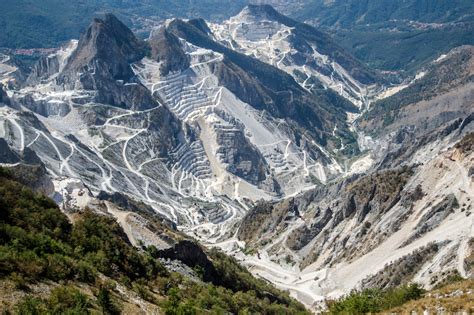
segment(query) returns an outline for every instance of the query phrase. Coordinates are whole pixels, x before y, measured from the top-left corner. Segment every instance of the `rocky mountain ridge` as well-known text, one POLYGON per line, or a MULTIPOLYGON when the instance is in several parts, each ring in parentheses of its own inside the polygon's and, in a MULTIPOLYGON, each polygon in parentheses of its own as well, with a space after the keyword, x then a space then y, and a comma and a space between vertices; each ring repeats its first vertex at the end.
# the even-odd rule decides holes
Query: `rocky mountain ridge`
POLYGON ((358 151, 354 135, 346 122, 346 109, 357 110, 342 97, 329 90, 313 93, 303 87, 290 75, 276 67, 231 49, 215 40, 212 31, 203 20, 173 20, 154 31, 149 40, 141 41, 112 14, 95 19, 79 41, 72 41, 53 54, 41 59, 18 89, 8 88, 2 114, 4 124, 2 135, 13 149, 20 152, 28 148, 36 151, 59 187, 68 186, 69 177, 81 180, 94 197, 101 192, 127 194, 147 203, 163 216, 181 226, 188 226, 195 235, 208 239, 222 237, 228 226, 222 222, 234 222, 252 202, 263 197, 267 199, 279 198, 335 177, 343 171, 336 158, 337 148, 352 145, 352 150, 342 150, 337 155, 351 155, 358 151))
POLYGON ((375 83, 383 83, 383 79, 349 54, 336 43, 328 35, 309 25, 298 22, 280 14, 269 5, 249 5, 236 16, 220 24, 211 25, 215 37, 229 47, 263 60, 288 73, 305 89, 317 94, 322 90, 330 88, 359 107, 364 106, 364 99, 369 97, 370 91, 375 83))

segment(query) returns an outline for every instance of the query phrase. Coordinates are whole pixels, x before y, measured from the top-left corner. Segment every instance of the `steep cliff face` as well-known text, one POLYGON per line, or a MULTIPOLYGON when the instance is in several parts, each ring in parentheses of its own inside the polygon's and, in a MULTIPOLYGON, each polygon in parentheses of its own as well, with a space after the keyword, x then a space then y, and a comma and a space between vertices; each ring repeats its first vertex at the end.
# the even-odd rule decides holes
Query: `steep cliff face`
POLYGON ((26 148, 22 151, 19 152, 11 148, 8 143, 4 138, 0 138, 0 163, 6 166, 8 170, 12 173, 12 177, 19 182, 35 191, 48 196, 53 196, 54 192, 54 186, 43 163, 33 150, 26 148))
POLYGON ((41 57, 39 61, 35 64, 29 75, 27 79, 27 83, 32 85, 41 83, 46 81, 60 70, 60 63, 59 59, 57 55, 53 55, 51 56, 45 56, 41 57))
POLYGON ((150 57, 161 64, 160 69, 162 75, 166 75, 172 72, 181 71, 187 69, 190 65, 189 57, 184 52, 178 37, 168 31, 166 27, 162 26, 153 31, 148 41, 150 48, 150 57))
POLYGON ((71 56, 64 70, 63 79, 76 73, 78 74, 85 70, 89 70, 86 72, 95 72, 92 70, 98 70, 98 75, 103 75, 106 77, 111 77, 116 80, 122 80, 127 81, 134 75, 129 64, 142 58, 145 54, 145 48, 146 44, 142 41, 136 38, 134 34, 120 21, 114 15, 108 14, 102 19, 97 18, 93 21, 81 38, 76 49, 71 56))
POLYGON ((376 247, 390 235, 394 233, 400 228, 409 212, 405 210, 405 217, 401 216, 384 226, 384 230, 378 230, 377 224, 385 214, 391 210, 402 198, 402 193, 408 180, 412 174, 412 170, 403 168, 390 171, 385 171, 361 178, 347 185, 340 193, 340 197, 328 205, 326 209, 318 207, 309 226, 303 225, 289 234, 287 243, 289 247, 295 250, 300 250, 311 242, 313 247, 310 251, 312 257, 304 258, 304 264, 310 264, 327 250, 339 249, 340 254, 327 252, 328 257, 326 263, 348 259, 349 260, 362 256, 376 247), (342 231, 347 222, 351 222, 353 228, 342 235, 328 236, 334 230, 342 231), (330 248, 326 241, 328 237, 332 239, 330 248), (322 241, 312 241, 316 238, 322 241))
POLYGON ((10 105, 10 100, 5 90, 4 91, 4 87, 1 83, 0 85, 0 103, 2 103, 6 105, 10 105))
POLYGON ((136 38, 134 34, 121 22, 113 15, 109 14, 103 19, 95 19, 81 38, 55 82, 64 89, 82 89, 98 92, 93 99, 97 102, 104 103, 124 108, 146 110, 157 106, 156 102, 150 95, 143 86, 132 81, 134 74, 130 64, 143 58, 148 51, 148 47, 146 43, 136 38))
POLYGON ((17 163, 20 161, 20 157, 12 151, 5 139, 1 138, 0 141, 1 154, 0 158, 2 162, 2 163, 6 163, 13 164, 17 163))
POLYGON ((392 226, 385 226, 385 235, 378 235, 380 231, 375 230, 371 226, 375 224, 401 200, 408 204, 409 194, 402 193, 408 180, 412 174, 412 169, 403 168, 390 171, 381 172, 358 179, 353 182, 347 181, 339 191, 337 196, 327 196, 331 193, 325 192, 323 199, 308 194, 299 198, 274 205, 270 204, 263 204, 250 211, 242 222, 239 232, 240 239, 246 241, 249 245, 263 237, 265 231, 269 231, 268 240, 272 239, 279 229, 283 231, 287 228, 288 224, 280 226, 283 219, 293 221, 297 220, 300 213, 306 212, 304 218, 306 222, 300 222, 297 227, 288 232, 285 241, 289 249, 298 251, 309 245, 309 255, 304 258, 304 265, 310 264, 325 251, 332 256, 325 263, 347 259, 352 259, 364 255, 383 241, 389 233, 395 233, 403 223, 404 218, 400 217, 396 222, 391 222, 392 226), (352 230, 347 232, 343 235, 335 233, 331 236, 334 231, 342 231, 349 221, 353 226, 352 230), (335 248, 345 248, 337 253, 331 251, 335 248), (266 228, 270 223, 272 228, 266 228), (256 231, 252 226, 258 227, 256 231))

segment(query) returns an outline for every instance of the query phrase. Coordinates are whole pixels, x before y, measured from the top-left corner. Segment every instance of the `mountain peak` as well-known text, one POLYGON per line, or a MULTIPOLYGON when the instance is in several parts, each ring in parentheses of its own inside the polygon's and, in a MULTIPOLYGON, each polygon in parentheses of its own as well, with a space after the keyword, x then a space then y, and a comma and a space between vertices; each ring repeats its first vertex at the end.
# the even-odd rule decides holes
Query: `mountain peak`
POLYGON ((161 63, 160 69, 162 73, 166 75, 171 71, 180 71, 189 67, 189 60, 185 53, 181 47, 179 39, 174 34, 170 32, 163 26, 162 26, 152 31, 148 43, 150 47, 150 54, 151 58, 161 63))
POLYGON ((272 6, 268 4, 249 4, 235 17, 240 20, 249 22, 258 21, 271 21, 286 25, 286 26, 293 27, 297 22, 285 16, 280 13, 272 6))
POLYGON ((123 87, 124 82, 131 83, 135 75, 132 69, 131 64, 142 59, 150 47, 146 42, 137 38, 127 26, 110 13, 101 18, 95 18, 87 30, 81 37, 75 50, 68 59, 66 65, 58 77, 56 83, 70 89, 80 89, 97 91, 94 101, 124 108, 149 108, 158 106, 147 89, 139 84, 123 87))
POLYGON ((249 4, 238 14, 241 16, 250 16, 257 19, 268 19, 272 20, 276 17, 280 15, 271 5, 267 4, 258 5, 256 4, 249 4))
POLYGON ((269 4, 248 4, 244 9, 256 15, 257 14, 279 14, 274 8, 274 7, 269 4))
POLYGON ((78 50, 82 47, 89 46, 97 52, 97 56, 100 57, 107 56, 111 49, 117 50, 130 62, 140 59, 143 54, 144 43, 135 36, 132 31, 113 14, 107 13, 103 19, 95 17, 84 35, 81 39, 78 46, 78 50))
POLYGON ((144 41, 138 39, 128 27, 112 14, 107 14, 102 18, 94 18, 86 31, 80 38, 77 48, 71 56, 65 68, 65 73, 71 73, 81 72, 84 67, 91 69, 97 66, 96 61, 100 61, 101 64, 105 65, 108 71, 114 79, 128 80, 133 74, 128 65, 133 62, 139 60, 144 56, 146 44, 144 41))

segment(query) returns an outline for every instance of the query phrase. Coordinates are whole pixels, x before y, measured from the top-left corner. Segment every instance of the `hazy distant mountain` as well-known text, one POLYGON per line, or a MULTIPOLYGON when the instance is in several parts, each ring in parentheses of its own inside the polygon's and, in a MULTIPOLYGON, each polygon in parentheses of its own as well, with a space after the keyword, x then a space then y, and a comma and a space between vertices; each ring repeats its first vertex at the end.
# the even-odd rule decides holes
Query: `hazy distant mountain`
MULTIPOLYGON (((474 16, 474 6, 471 0, 455 0, 451 1, 437 0, 367 0, 363 1, 353 0, 333 0, 331 1, 321 0, 311 1, 294 1, 300 5, 294 7, 291 13, 296 18, 313 21, 318 25, 332 26, 344 28, 359 25, 381 23, 393 20, 398 21, 415 21, 425 23, 473 22, 474 16)), ((278 7, 284 7, 283 3, 278 7)))
POLYGON ((6 0, 0 3, 0 25, 4 31, 0 34, 0 47, 53 47, 71 38, 77 38, 94 16, 109 12, 113 12, 142 35, 146 37, 151 29, 167 18, 203 18, 210 21, 221 21, 235 15, 248 3, 268 3, 276 6, 279 11, 300 21, 304 21, 329 31, 339 44, 373 68, 392 71, 402 70, 409 71, 411 74, 441 53, 445 53, 457 46, 474 43, 474 4, 468 0, 445 1, 415 0, 358 1, 346 0, 329 1, 317 0, 300 0, 296 1, 278 0, 251 1, 247 0, 230 1, 226 0, 174 1, 149 0, 136 2, 115 0, 70 2, 57 0, 47 0, 39 2, 6 0))
POLYGON ((407 70, 412 72, 433 59, 441 53, 446 53, 453 48, 465 44, 474 45, 474 2, 467 0, 456 0, 452 1, 438 0, 367 0, 363 1, 355 0, 334 0, 292 1, 271 0, 267 2, 277 4, 277 8, 301 21, 306 21, 318 27, 328 28, 339 43, 360 59, 366 61, 371 67, 387 70, 407 70))
POLYGON ((97 1, 93 0, 75 1, 49 0, 40 1, 6 0, 0 3, 0 25, 3 31, 0 35, 0 47, 20 48, 27 47, 55 47, 60 43, 79 36, 86 28, 93 17, 108 12, 112 12, 119 16, 130 26, 134 25, 138 28, 149 26, 147 21, 150 17, 154 22, 170 18, 179 17, 183 18, 198 17, 215 20, 226 18, 238 12, 246 3, 242 0, 233 1, 221 0, 174 0, 170 1, 158 0, 133 1, 109 0, 97 1))

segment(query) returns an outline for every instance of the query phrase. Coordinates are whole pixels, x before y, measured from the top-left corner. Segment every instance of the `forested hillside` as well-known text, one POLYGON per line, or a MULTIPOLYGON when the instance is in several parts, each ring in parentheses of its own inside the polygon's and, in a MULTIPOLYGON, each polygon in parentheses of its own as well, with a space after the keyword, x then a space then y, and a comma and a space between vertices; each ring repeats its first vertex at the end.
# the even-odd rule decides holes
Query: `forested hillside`
POLYGON ((89 210, 75 215, 73 225, 50 198, 35 193, 15 180, 11 171, 0 168, 0 290, 4 298, 8 292, 9 299, 1 299, 0 312, 14 311, 20 314, 87 314, 101 311, 105 314, 117 314, 123 312, 138 312, 136 304, 150 312, 161 309, 167 314, 198 314, 204 312, 222 313, 227 312, 237 313, 244 310, 253 313, 282 314, 305 314, 303 306, 265 282, 254 278, 234 260, 215 250, 208 252, 215 278, 205 279, 205 267, 197 265, 194 269, 201 279, 195 279, 168 271, 157 259, 157 249, 149 246, 139 250, 131 245, 126 235, 114 219, 89 210))

